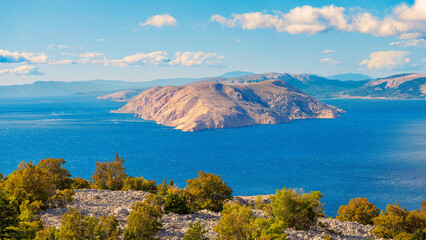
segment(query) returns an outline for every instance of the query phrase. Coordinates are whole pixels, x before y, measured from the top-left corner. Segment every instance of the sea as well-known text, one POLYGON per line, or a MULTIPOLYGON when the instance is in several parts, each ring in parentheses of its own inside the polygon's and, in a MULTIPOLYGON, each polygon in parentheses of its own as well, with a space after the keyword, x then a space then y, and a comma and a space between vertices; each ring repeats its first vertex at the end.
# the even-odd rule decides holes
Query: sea
POLYGON ((126 104, 85 96, 55 98, 0 99, 0 173, 10 174, 21 161, 37 163, 42 158, 63 158, 66 162, 65 166, 72 175, 89 179, 95 170, 96 161, 112 160, 117 152, 123 159, 128 175, 139 176, 161 183, 164 178, 171 179, 181 188, 186 187, 186 180, 196 177, 199 170, 220 175, 227 184, 232 187, 234 196, 273 194, 284 187, 297 189, 304 192, 319 191, 323 194, 324 210, 327 216, 335 216, 340 205, 347 204, 351 198, 364 197, 381 209, 396 202, 409 210, 421 208, 421 201, 426 201, 426 100, 375 100, 335 99, 322 101, 347 111, 339 119, 321 119, 299 120, 281 124, 210 130, 194 132, 184 132, 135 117, 131 114, 110 113, 126 104))

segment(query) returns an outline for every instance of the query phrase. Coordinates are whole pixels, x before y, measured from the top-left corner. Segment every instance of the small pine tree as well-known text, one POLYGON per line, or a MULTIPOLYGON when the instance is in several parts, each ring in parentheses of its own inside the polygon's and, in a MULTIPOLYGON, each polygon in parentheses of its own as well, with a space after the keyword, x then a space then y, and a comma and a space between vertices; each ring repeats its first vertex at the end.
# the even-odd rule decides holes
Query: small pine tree
POLYGON ((196 223, 191 223, 188 230, 185 235, 184 234, 183 240, 207 240, 210 239, 205 236, 205 235, 208 231, 209 230, 204 230, 204 226, 203 226, 198 222, 194 222, 196 223))

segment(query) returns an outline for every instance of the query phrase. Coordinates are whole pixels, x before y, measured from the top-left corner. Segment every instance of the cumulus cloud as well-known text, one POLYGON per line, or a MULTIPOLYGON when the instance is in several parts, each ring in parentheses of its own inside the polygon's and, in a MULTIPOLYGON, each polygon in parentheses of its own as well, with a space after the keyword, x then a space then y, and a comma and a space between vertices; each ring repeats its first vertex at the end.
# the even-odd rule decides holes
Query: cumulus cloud
POLYGON ((323 50, 322 53, 324 54, 331 53, 335 53, 336 51, 337 50, 325 49, 327 50, 323 50))
POLYGON ((46 63, 48 59, 48 57, 43 53, 36 55, 34 53, 24 52, 21 53, 17 52, 11 52, 7 50, 4 50, 0 49, 0 63, 46 63))
POLYGON ((381 19, 366 12, 351 16, 345 14, 346 8, 330 5, 317 8, 307 5, 291 9, 288 13, 284 13, 276 11, 272 14, 257 12, 251 12, 239 14, 233 14, 228 18, 216 14, 211 17, 211 20, 228 27, 240 27, 243 29, 250 30, 262 28, 267 29, 273 29, 278 32, 286 32, 292 34, 314 34, 332 30, 342 32, 359 32, 376 36, 396 36, 407 39, 418 38, 426 35, 426 12, 425 10, 426 0, 416 0, 415 4, 411 7, 404 5, 399 6, 394 9, 394 14, 381 19))
POLYGON ((391 47, 392 46, 396 45, 394 46, 405 47, 417 47, 421 48, 426 47, 426 40, 424 39, 409 39, 411 40, 399 41, 390 43, 391 47))
POLYGON ((89 63, 100 63, 98 62, 105 58, 105 54, 97 52, 86 52, 79 55, 82 59, 78 60, 78 63, 86 64, 89 63))
POLYGON ((340 64, 340 61, 329 58, 322 58, 324 59, 320 59, 320 61, 322 64, 326 64, 334 66, 340 64))
POLYGON ((177 24, 177 20, 173 17, 168 14, 164 14, 160 15, 156 15, 151 17, 144 23, 139 23, 140 26, 154 26, 160 28, 164 26, 176 26, 177 24))
POLYGON ((14 74, 20 76, 39 75, 45 75, 37 70, 40 68, 33 66, 27 65, 23 65, 16 68, 12 69, 10 69, 0 70, 0 75, 9 74, 14 74))
POLYGON ((426 1, 424 0, 416 0, 413 6, 411 7, 406 6, 408 5, 403 4, 395 8, 395 13, 398 17, 400 19, 408 21, 425 21, 426 19, 426 1))
POLYGON ((109 65, 124 67, 129 66, 133 66, 149 64, 159 65, 162 64, 167 63, 171 60, 167 57, 167 53, 162 51, 154 51, 156 52, 146 53, 140 53, 128 56, 125 57, 121 59, 111 60, 107 60, 105 59, 104 65, 108 66, 109 65))
POLYGON ((373 70, 390 70, 398 68, 398 69, 411 68, 408 64, 410 63, 410 58, 406 57, 410 54, 410 52, 400 51, 377 51, 379 52, 374 52, 370 54, 370 58, 368 59, 363 60, 360 64, 361 66, 365 65, 368 69, 373 70))
POLYGON ((225 56, 221 56, 216 53, 202 52, 191 52, 188 51, 184 52, 176 52, 176 58, 170 62, 170 65, 189 66, 194 66, 209 65, 211 66, 220 64, 224 57, 225 56))

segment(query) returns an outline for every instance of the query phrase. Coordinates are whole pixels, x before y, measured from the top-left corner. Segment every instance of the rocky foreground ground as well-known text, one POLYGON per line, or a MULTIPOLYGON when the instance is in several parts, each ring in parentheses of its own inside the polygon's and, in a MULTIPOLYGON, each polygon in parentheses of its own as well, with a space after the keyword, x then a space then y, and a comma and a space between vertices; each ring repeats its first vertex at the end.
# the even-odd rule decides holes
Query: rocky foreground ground
MULTIPOLYGON (((135 203, 144 200, 148 193, 141 191, 113 191, 86 189, 84 190, 75 190, 76 193, 74 197, 73 202, 64 208, 59 208, 49 209, 41 213, 41 217, 45 225, 52 225, 59 227, 62 214, 66 212, 68 207, 76 208, 85 215, 101 216, 104 215, 113 215, 118 219, 121 228, 125 227, 126 223, 126 218, 131 210, 131 206, 135 203)), ((324 239, 325 235, 329 235, 335 239, 344 239, 353 240, 370 239, 372 236, 370 231, 374 226, 367 226, 359 224, 355 222, 345 222, 333 219, 320 218, 315 226, 310 231, 299 231, 291 229, 286 229, 287 239, 324 239)), ((181 239, 189 228, 190 223, 199 222, 209 230, 207 237, 214 239, 218 234, 212 230, 221 218, 221 214, 205 210, 192 214, 183 215, 173 214, 165 214, 161 220, 163 228, 157 235, 163 239, 181 239)), ((249 197, 239 197, 239 201, 250 203, 253 198, 249 197)), ((253 214, 257 217, 261 217, 266 215, 260 210, 254 210, 253 214)))

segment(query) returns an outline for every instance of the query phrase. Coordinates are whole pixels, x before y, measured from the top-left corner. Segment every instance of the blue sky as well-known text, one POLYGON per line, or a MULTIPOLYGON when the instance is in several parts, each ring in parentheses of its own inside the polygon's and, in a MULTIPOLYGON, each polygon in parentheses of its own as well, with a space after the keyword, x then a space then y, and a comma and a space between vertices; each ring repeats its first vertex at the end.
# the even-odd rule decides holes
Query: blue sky
POLYGON ((65 81, 100 79, 143 81, 162 78, 216 76, 229 71, 308 73, 326 75, 354 72, 380 77, 405 72, 426 73, 426 0, 408 1, 319 1, 282 0, 250 1, 207 1, 203 0, 165 1, 94 1, 0 0, 0 85, 20 84, 46 80, 65 81))

